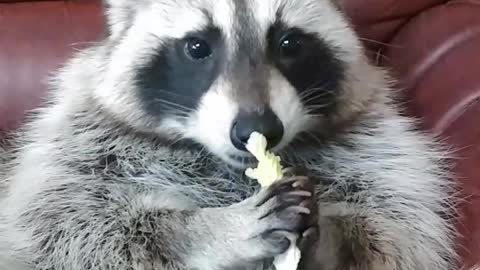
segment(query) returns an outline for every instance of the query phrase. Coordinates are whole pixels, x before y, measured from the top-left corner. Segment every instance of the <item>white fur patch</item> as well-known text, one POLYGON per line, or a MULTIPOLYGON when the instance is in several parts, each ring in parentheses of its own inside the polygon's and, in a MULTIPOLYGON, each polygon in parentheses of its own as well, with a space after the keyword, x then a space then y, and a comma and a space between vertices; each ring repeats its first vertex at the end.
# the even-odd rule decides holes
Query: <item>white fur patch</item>
POLYGON ((270 105, 283 124, 284 126, 284 135, 279 145, 274 150, 280 149, 289 143, 299 133, 308 129, 310 122, 310 117, 306 114, 305 109, 300 100, 297 92, 279 72, 272 71, 270 83, 270 105))
POLYGON ((233 121, 237 114, 239 105, 232 101, 228 94, 231 87, 229 83, 220 78, 208 92, 203 96, 197 111, 189 120, 185 132, 185 137, 192 138, 208 147, 209 150, 223 158, 228 159, 228 154, 235 151, 230 139, 230 132, 233 121))

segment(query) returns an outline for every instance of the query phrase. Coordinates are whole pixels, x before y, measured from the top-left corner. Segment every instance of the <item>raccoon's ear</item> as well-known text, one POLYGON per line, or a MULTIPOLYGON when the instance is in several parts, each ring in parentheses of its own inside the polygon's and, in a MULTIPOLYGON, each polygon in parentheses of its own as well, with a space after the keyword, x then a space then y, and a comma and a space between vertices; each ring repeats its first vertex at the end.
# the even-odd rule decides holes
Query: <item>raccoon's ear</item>
POLYGON ((135 8, 132 4, 133 0, 103 0, 103 4, 108 26, 110 35, 112 37, 116 37, 122 33, 130 24, 132 19, 135 12, 135 8))

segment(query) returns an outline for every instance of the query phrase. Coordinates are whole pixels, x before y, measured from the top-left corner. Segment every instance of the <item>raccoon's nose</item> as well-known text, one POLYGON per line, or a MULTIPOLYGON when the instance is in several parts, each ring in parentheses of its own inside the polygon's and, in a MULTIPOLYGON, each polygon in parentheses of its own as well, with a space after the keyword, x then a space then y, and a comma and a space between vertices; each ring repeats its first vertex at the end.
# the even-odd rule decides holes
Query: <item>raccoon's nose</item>
POLYGON ((230 137, 233 144, 238 150, 246 151, 245 145, 247 142, 251 134, 256 131, 262 134, 266 137, 268 144, 268 149, 275 147, 281 140, 284 134, 284 128, 282 123, 280 120, 271 109, 265 109, 262 113, 256 112, 249 112, 241 111, 235 120, 230 133, 230 137))

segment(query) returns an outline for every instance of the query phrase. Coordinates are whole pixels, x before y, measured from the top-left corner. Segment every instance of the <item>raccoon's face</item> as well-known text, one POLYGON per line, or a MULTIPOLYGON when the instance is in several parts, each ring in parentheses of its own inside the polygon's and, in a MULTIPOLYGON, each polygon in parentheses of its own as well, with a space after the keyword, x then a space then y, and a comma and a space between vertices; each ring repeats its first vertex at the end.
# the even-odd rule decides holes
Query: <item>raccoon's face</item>
POLYGON ((371 76, 361 69, 372 69, 366 61, 356 36, 333 3, 328 0, 229 0, 222 1, 206 0, 144 0, 140 1, 110 0, 107 11, 110 25, 110 36, 107 43, 110 49, 104 82, 97 90, 97 96, 105 106, 136 127, 193 140, 203 145, 212 152, 233 164, 237 164, 239 158, 247 156, 244 145, 252 132, 258 131, 267 137, 270 148, 276 151, 288 145, 295 137, 304 132, 321 132, 323 123, 337 117, 354 113, 355 104, 359 105, 368 94, 366 84, 362 84, 362 76, 371 76))

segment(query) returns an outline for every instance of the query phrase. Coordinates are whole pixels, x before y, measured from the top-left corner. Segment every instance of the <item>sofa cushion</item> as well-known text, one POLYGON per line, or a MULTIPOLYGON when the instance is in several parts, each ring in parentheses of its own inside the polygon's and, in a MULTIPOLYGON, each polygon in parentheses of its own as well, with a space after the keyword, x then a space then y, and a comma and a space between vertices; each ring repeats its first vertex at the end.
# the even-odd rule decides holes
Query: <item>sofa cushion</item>
MULTIPOLYGON (((442 136, 455 151, 458 162, 454 170, 467 198, 461 209, 462 218, 458 225, 464 237, 458 243, 467 264, 472 265, 480 259, 480 80, 479 72, 480 62, 480 2, 475 0, 336 0, 343 7, 364 42, 373 61, 390 69, 399 80, 399 87, 403 92, 403 99, 410 113, 420 118, 425 129, 442 136)), ((51 1, 26 1, 0 0, 0 99, 0 130, 14 128, 23 118, 26 110, 34 108, 39 104, 46 91, 46 81, 48 74, 60 66, 75 50, 99 39, 104 32, 104 23, 100 15, 101 0, 51 1)))

